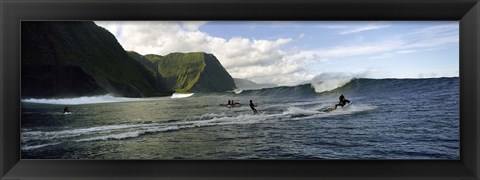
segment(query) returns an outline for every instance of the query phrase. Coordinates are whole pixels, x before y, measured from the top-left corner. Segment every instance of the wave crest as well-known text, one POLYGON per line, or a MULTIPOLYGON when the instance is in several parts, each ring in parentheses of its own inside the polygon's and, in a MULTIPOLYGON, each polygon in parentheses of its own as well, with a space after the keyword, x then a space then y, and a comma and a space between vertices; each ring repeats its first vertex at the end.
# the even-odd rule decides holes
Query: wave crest
POLYGON ((171 97, 169 97, 173 99, 178 98, 184 98, 189 97, 195 94, 193 93, 173 93, 171 97))
POLYGON ((315 76, 312 80, 311 84, 312 86, 315 90, 315 92, 319 93, 333 90, 344 86, 356 78, 353 74, 333 73, 322 73, 322 74, 315 76))
POLYGON ((47 99, 46 98, 36 99, 32 98, 20 100, 23 102, 33 103, 50 104, 71 105, 89 104, 108 103, 122 102, 139 101, 149 100, 151 99, 143 98, 133 98, 119 97, 115 97, 109 94, 101 96, 80 97, 72 98, 47 99))

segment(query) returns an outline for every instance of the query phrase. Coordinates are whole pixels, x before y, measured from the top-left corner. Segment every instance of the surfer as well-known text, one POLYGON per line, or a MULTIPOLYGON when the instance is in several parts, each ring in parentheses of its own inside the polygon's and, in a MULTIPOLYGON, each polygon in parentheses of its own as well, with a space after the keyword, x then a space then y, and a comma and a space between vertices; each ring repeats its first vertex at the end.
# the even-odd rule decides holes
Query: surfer
POLYGON ((345 98, 343 94, 341 94, 341 96, 339 98, 339 103, 335 105, 335 108, 334 109, 338 108, 336 107, 338 106, 342 106, 342 107, 346 105, 348 103, 350 103, 350 101, 346 99, 345 98))
POLYGON ((69 113, 70 112, 67 106, 64 106, 64 110, 63 113, 69 113))
POLYGON ((254 104, 253 104, 252 100, 250 100, 250 106, 254 113, 255 114, 253 115, 258 114, 257 110, 254 108, 258 106, 254 104))

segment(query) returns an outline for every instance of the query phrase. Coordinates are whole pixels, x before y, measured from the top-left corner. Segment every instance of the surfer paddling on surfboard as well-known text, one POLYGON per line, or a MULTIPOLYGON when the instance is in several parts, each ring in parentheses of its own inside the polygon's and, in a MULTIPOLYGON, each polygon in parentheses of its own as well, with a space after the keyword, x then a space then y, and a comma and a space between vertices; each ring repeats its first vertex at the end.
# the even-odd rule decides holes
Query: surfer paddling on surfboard
POLYGON ((343 94, 341 94, 341 96, 339 98, 339 103, 335 105, 334 109, 336 110, 337 108, 337 106, 341 106, 343 107, 348 103, 350 103, 350 101, 346 99, 345 98, 343 94))
POLYGON ((250 106, 254 113, 254 115, 258 114, 257 110, 254 108, 258 106, 254 104, 253 103, 251 99, 250 101, 250 106))
POLYGON ((64 109, 62 114, 66 114, 70 113, 68 106, 64 106, 64 109))

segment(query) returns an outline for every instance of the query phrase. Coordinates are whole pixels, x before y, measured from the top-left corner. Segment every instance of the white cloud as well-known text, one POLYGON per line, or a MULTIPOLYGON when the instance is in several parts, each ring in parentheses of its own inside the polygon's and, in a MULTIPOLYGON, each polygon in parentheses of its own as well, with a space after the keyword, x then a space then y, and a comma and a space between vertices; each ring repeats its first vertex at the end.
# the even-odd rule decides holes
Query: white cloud
MULTIPOLYGON (((323 62, 341 58, 351 57, 363 55, 369 55, 371 59, 381 59, 391 57, 400 54, 407 54, 437 50, 441 49, 450 44, 454 44, 459 42, 458 28, 458 24, 451 24, 447 25, 439 25, 417 30, 410 33, 396 35, 381 41, 367 41, 362 38, 360 41, 351 41, 346 44, 325 48, 301 51, 291 56, 290 58, 302 60, 323 62)), ((344 26, 336 27, 329 27, 332 28, 344 28, 344 26)))
POLYGON ((338 33, 338 34, 343 35, 351 34, 366 31, 380 29, 386 28, 390 26, 390 25, 383 23, 368 23, 370 24, 360 25, 342 25, 344 24, 336 25, 331 25, 319 26, 323 28, 324 28, 340 30, 338 33))
POLYGON ((280 84, 275 84, 281 86, 290 86, 307 83, 310 83, 310 80, 316 75, 306 72, 301 71, 289 74, 285 74, 273 75, 261 77, 256 77, 252 79, 256 82, 284 82, 280 84))
MULTIPOLYGON (((178 22, 170 21, 156 22, 152 21, 146 22, 94 22, 107 29, 115 35, 122 46, 127 50, 132 50, 142 54, 155 54, 164 55, 174 52, 205 52, 214 54, 233 77, 249 79, 259 83, 265 83, 283 85, 292 85, 312 79, 317 74, 322 72, 319 68, 330 62, 334 62, 343 58, 350 58, 360 56, 370 59, 385 59, 404 54, 411 54, 442 49, 451 44, 458 43, 458 23, 439 25, 412 31, 408 33, 393 35, 376 41, 364 36, 358 36, 343 44, 331 44, 327 47, 312 49, 292 49, 284 50, 285 45, 291 43, 294 39, 286 38, 280 38, 269 40, 243 37, 221 38, 199 31, 200 27, 209 22, 199 21, 178 22), (307 68, 316 69, 316 72, 312 72, 307 68)), ((347 25, 339 24, 340 25, 320 26, 323 28, 336 29, 338 35, 343 35, 390 27, 388 23, 376 23, 347 25)), ((297 38, 307 37, 303 32, 297 38)))
POLYGON ((348 30, 341 31, 339 34, 343 34, 341 35, 356 33, 364 31, 380 29, 385 28, 390 26, 386 25, 379 25, 373 24, 375 25, 369 25, 354 27, 348 30))
MULTIPOLYGON (((152 21, 144 22, 137 21, 133 22, 100 22, 96 21, 97 25, 104 27, 114 34, 122 46, 127 50, 132 50, 144 55, 147 54, 154 54, 165 55, 174 52, 205 52, 214 54, 221 63, 233 77, 255 79, 259 77, 273 76, 283 74, 295 73, 299 67, 303 66, 302 62, 297 62, 289 61, 285 58, 287 54, 280 48, 293 40, 286 38, 280 38, 273 40, 259 40, 241 37, 235 37, 228 39, 212 36, 198 30, 201 26, 207 22, 192 21, 184 22, 165 21, 159 22, 152 21)), ((260 83, 288 84, 280 79, 274 80, 263 79, 260 83)))
POLYGON ((181 23, 183 28, 188 31, 197 31, 199 27, 200 27, 206 24, 207 23, 209 22, 207 21, 182 21, 181 23))
POLYGON ((394 50, 402 46, 404 43, 398 40, 393 41, 387 41, 371 43, 361 43, 350 45, 345 45, 326 48, 313 50, 302 51, 290 57, 294 59, 305 60, 327 61, 332 59, 349 57, 363 55, 369 55, 376 54, 389 51, 394 50))

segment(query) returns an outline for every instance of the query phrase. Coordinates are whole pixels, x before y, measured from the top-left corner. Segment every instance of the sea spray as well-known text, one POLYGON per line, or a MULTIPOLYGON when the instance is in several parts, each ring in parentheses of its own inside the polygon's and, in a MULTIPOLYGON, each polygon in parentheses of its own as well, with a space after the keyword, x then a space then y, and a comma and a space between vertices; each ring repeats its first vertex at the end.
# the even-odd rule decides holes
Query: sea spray
POLYGON ((324 105, 316 106, 309 108, 290 107, 285 111, 282 113, 285 115, 289 115, 292 119, 290 120, 299 120, 305 118, 321 118, 339 115, 352 114, 369 111, 376 109, 378 107, 366 104, 354 105, 353 104, 345 107, 339 107, 335 110, 334 111, 333 106, 324 105), (331 110, 325 111, 323 111, 327 108, 331 108, 331 110))
POLYGON ((309 109, 304 109, 297 107, 290 107, 285 111, 282 113, 285 115, 289 115, 291 117, 304 117, 314 115, 319 113, 321 112, 309 109))
POLYGON ((43 98, 44 99, 34 99, 32 98, 20 100, 23 102, 33 103, 48 104, 72 105, 89 104, 108 103, 123 102, 138 101, 155 100, 159 100, 159 98, 135 98, 117 97, 107 94, 108 95, 96 96, 91 96, 87 97, 87 96, 83 97, 69 98, 47 99, 43 98))
POLYGON ((351 81, 355 78, 354 74, 336 73, 323 73, 318 75, 313 78, 311 83, 312 87, 316 90, 314 91, 318 93, 329 91, 336 89, 345 85, 351 81))
POLYGON ((169 97, 173 99, 180 98, 184 98, 189 97, 195 94, 193 93, 173 93, 171 97, 169 97))
POLYGON ((126 124, 108 125, 71 129, 67 129, 56 131, 26 131, 22 132, 22 142, 26 144, 22 150, 29 150, 41 148, 52 145, 47 143, 46 144, 26 145, 37 140, 50 140, 55 139, 55 143, 60 143, 73 141, 77 142, 94 141, 119 140, 138 137, 139 136, 150 133, 155 133, 179 130, 184 129, 204 127, 212 126, 231 125, 237 124, 237 125, 258 123, 275 117, 270 115, 257 115, 243 114, 236 116, 226 116, 222 114, 212 114, 210 113, 199 116, 205 119, 177 122, 155 123, 126 124), (71 139, 75 137, 77 139, 71 139))
POLYGON ((236 94, 239 94, 243 92, 243 90, 239 89, 235 89, 232 91, 236 94))

